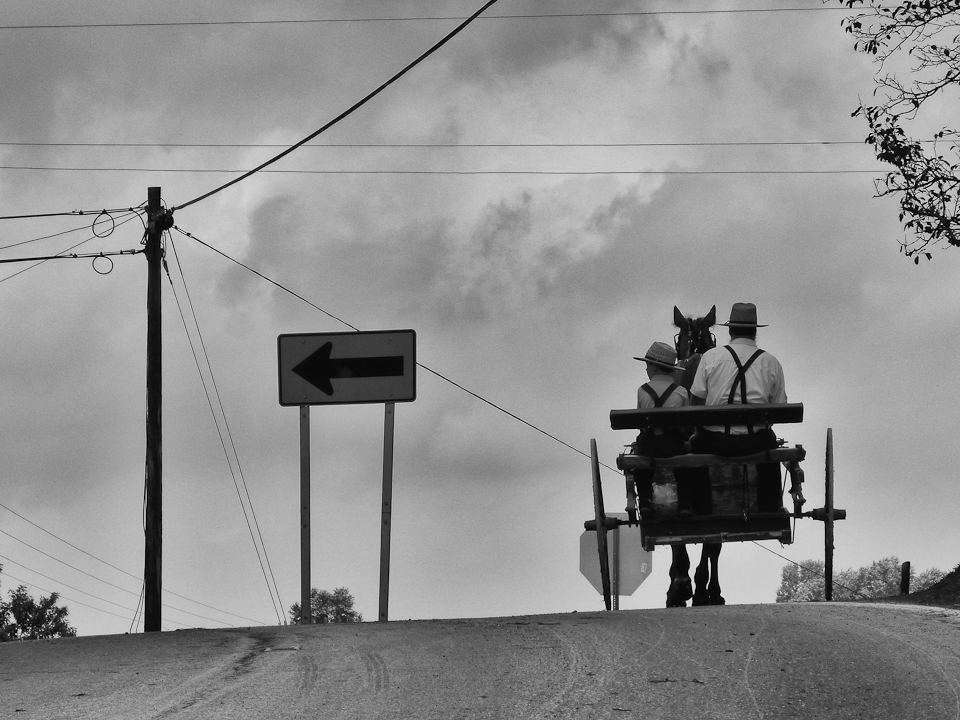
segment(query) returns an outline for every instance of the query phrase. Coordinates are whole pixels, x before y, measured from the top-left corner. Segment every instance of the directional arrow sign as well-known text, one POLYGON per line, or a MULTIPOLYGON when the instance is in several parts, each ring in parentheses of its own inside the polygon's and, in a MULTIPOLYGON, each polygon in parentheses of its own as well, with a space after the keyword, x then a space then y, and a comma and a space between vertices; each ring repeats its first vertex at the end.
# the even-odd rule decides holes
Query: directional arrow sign
POLYGON ((280 405, 304 405, 402 402, 415 400, 415 332, 410 330, 342 333, 290 334, 278 336, 279 392, 280 405))
POLYGON ((403 355, 389 356, 357 357, 345 357, 331 360, 332 342, 326 342, 317 350, 293 368, 294 373, 319 389, 326 395, 330 396, 334 394, 331 379, 386 377, 402 377, 404 373, 404 359, 403 355))

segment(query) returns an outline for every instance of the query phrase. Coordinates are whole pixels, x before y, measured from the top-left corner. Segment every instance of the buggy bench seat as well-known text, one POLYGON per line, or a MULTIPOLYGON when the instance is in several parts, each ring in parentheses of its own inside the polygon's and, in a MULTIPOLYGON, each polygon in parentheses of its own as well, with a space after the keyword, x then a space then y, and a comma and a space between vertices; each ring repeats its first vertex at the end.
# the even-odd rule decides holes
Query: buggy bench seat
POLYGON ((673 408, 634 409, 610 410, 611 428, 615 430, 629 429, 668 428, 739 425, 766 426, 779 423, 800 423, 803 418, 803 403, 785 403, 781 404, 741 404, 708 406, 702 405, 693 405, 673 408))
POLYGON ((806 450, 800 446, 792 448, 777 448, 746 456, 734 457, 721 456, 710 454, 686 454, 663 458, 656 458, 627 454, 620 455, 617 459, 617 465, 619 469, 625 471, 629 470, 650 469, 659 467, 668 468, 680 468, 731 465, 753 465, 761 463, 775 463, 802 462, 805 458, 806 450))

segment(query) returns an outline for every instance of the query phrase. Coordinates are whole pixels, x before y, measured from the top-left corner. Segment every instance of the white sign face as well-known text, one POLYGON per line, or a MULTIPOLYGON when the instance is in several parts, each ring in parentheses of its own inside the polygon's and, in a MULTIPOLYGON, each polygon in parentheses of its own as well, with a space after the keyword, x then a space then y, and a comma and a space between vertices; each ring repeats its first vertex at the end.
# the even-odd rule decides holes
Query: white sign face
POLYGON ((339 333, 287 334, 278 336, 279 403, 283 406, 401 402, 412 402, 416 396, 416 338, 413 330, 339 333))
MULTIPOLYGON (((607 548, 611 579, 614 573, 619 572, 619 596, 631 596, 652 571, 652 552, 643 550, 639 526, 623 526, 607 532, 607 548), (620 569, 614 568, 613 533, 620 532, 619 546, 620 569)), ((599 593, 603 593, 596 531, 584 531, 580 538, 580 571, 591 583, 599 593)), ((619 514, 623 520, 627 519, 625 514, 619 514)), ((610 517, 618 517, 614 512, 610 517)))

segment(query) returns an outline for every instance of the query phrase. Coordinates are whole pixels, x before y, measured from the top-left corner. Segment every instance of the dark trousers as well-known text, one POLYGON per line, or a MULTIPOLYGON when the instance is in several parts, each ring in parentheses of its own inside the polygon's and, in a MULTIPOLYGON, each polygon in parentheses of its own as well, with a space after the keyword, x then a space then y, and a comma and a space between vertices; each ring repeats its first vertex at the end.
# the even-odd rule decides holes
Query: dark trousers
MULTIPOLYGON (((760 429, 751 434, 735 435, 710 431, 699 428, 690 440, 691 451, 695 453, 713 454, 726 457, 736 457, 754 454, 778 447, 776 435, 771 429, 760 429)), ((758 509, 762 512, 775 512, 782 507, 782 493, 779 463, 757 463, 757 480, 758 509)))
MULTIPOLYGON (((710 511, 710 480, 707 474, 705 487, 704 481, 696 468, 674 468, 673 473, 677 483, 678 510, 690 510, 696 514, 707 515, 710 511)), ((681 431, 666 431, 660 435, 645 433, 638 435, 633 450, 635 454, 657 458, 672 457, 689 453, 687 441, 689 433, 681 431)), ((652 503, 654 469, 634 470, 633 476, 640 505, 652 503)))

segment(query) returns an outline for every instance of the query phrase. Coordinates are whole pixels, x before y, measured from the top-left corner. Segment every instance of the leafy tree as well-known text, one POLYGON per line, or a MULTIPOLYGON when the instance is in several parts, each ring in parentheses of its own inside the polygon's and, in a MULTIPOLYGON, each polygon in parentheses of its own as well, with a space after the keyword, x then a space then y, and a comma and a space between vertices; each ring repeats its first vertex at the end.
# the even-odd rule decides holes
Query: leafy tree
POLYGON ((59 594, 54 593, 37 601, 28 592, 26 586, 22 585, 9 592, 9 601, 0 603, 0 641, 15 640, 29 640, 76 636, 76 630, 67 623, 69 611, 66 607, 58 607, 59 594))
POLYGON ((960 2, 956 0, 904 0, 897 6, 877 0, 839 0, 851 10, 862 4, 861 13, 845 18, 843 28, 853 36, 855 49, 873 56, 880 66, 872 104, 861 103, 852 115, 866 118, 870 131, 865 141, 873 145, 878 160, 893 165, 895 169, 876 182, 877 196, 900 196, 900 220, 911 239, 905 238, 900 249, 918 263, 921 256, 932 259, 929 250, 945 241, 952 246, 960 246, 960 135, 956 128, 944 127, 933 134, 934 143, 926 149, 920 141, 911 138, 907 130, 912 125, 928 136, 930 125, 926 115, 943 114, 943 101, 953 102, 960 79, 960 2), (909 65, 909 79, 903 80, 895 73, 897 65, 909 65))
MULTIPOLYGON (((353 609, 355 600, 345 587, 335 589, 332 593, 312 587, 310 595, 311 615, 312 623, 333 623, 362 622, 362 615, 353 609)), ((300 603, 295 603, 290 607, 289 614, 292 624, 300 624, 300 603)))
MULTIPOLYGON (((901 562, 897 557, 887 557, 862 568, 842 570, 834 573, 832 598, 837 601, 879 598, 900 594, 901 562)), ((807 560, 798 565, 792 564, 785 566, 782 571, 781 584, 777 591, 776 602, 800 602, 823 601, 825 597, 824 562, 817 560, 807 560)), ((911 565, 911 592, 918 592, 938 582, 945 574, 941 571, 933 568, 917 575, 911 565)))

